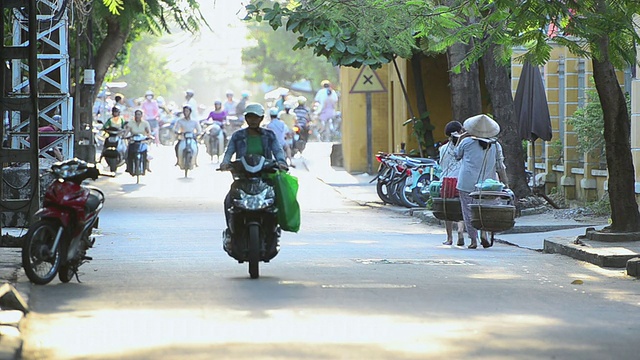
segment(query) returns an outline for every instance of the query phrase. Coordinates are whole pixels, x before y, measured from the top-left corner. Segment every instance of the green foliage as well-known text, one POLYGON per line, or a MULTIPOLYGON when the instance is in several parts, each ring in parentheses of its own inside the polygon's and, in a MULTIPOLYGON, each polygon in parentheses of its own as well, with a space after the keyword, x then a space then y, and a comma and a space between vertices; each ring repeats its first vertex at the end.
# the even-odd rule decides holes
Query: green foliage
POLYGON ((103 0, 103 4, 107 7, 110 12, 115 15, 120 15, 121 11, 124 10, 124 0, 103 0))
POLYGON ((118 67, 114 67, 111 76, 106 80, 111 81, 125 81, 129 85, 121 92, 128 98, 135 98, 143 96, 147 90, 152 90, 158 96, 167 94, 178 90, 176 86, 181 86, 175 81, 176 75, 171 73, 167 67, 167 60, 153 50, 153 46, 157 43, 158 38, 150 34, 144 34, 132 46, 129 53, 130 59, 127 64, 118 67))
POLYGON ((592 202, 587 204, 587 208, 592 211, 594 215, 599 216, 611 216, 611 207, 609 197, 606 193, 600 200, 592 202))
POLYGON ((432 132, 435 128, 432 124, 425 121, 423 121, 429 117, 429 113, 426 112, 421 115, 420 119, 414 117, 405 121, 402 126, 412 125, 412 135, 415 136, 420 145, 422 149, 424 149, 433 144, 427 144, 426 140, 426 136, 428 132, 432 132))
POLYGON ((318 86, 323 79, 328 79, 334 84, 338 83, 337 70, 324 58, 316 56, 311 49, 301 49, 293 52, 292 47, 298 42, 297 36, 281 27, 274 31, 267 23, 249 23, 249 34, 256 42, 255 46, 243 49, 242 54, 243 63, 252 65, 245 76, 247 80, 258 83, 263 82, 275 85, 288 87, 293 82, 305 79, 318 86))
POLYGON ((563 139, 558 139, 551 141, 549 144, 549 159, 555 164, 561 164, 564 156, 564 146, 562 140, 563 139))
MULTIPOLYGON (((595 90, 588 90, 586 105, 576 110, 567 120, 568 124, 572 125, 578 138, 578 142, 577 146, 578 150, 586 154, 591 153, 595 155, 599 155, 604 152, 605 141, 604 136, 604 116, 602 107, 600 103, 599 96, 595 90)), ((627 95, 627 110, 630 111, 630 100, 627 95)))
POLYGON ((405 13, 407 6, 401 1, 367 1, 359 6, 337 0, 326 1, 320 0, 312 0, 303 2, 289 1, 285 7, 276 2, 253 1, 245 7, 248 14, 245 20, 266 21, 274 29, 284 28, 296 34, 298 42, 293 46, 293 50, 304 48, 312 48, 315 55, 325 57, 335 66, 345 66, 358 68, 364 65, 368 65, 375 69, 392 60, 395 55, 409 57, 415 46, 412 25, 418 15, 405 13))

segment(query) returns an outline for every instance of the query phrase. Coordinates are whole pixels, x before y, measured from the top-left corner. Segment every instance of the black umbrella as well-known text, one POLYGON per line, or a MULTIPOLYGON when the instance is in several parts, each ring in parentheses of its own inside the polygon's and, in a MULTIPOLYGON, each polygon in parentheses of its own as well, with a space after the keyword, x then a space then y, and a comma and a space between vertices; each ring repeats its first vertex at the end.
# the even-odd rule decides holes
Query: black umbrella
POLYGON ((539 138, 545 141, 551 140, 552 136, 552 131, 549 110, 545 90, 539 69, 528 62, 524 62, 521 74, 515 96, 514 103, 516 114, 518 118, 519 132, 521 139, 531 141, 533 153, 533 162, 535 167, 535 141, 539 138))
POLYGON ((522 71, 515 96, 514 103, 519 125, 519 132, 521 139, 528 140, 533 142, 539 138, 545 141, 551 140, 552 136, 552 131, 549 110, 545 90, 540 72, 537 66, 533 66, 528 62, 524 62, 522 71))

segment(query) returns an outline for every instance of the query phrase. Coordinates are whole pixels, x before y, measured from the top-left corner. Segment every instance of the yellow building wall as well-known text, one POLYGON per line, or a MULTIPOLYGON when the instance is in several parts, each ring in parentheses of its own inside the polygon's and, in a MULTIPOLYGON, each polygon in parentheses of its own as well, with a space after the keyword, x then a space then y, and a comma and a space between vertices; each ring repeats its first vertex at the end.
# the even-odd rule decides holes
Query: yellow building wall
MULTIPOLYGON (((349 93, 360 73, 360 69, 342 67, 340 71, 341 87, 343 91, 341 98, 341 105, 343 120, 342 126, 343 132, 342 144, 344 167, 348 172, 368 172, 367 139, 367 128, 366 95, 359 93, 353 94, 349 93)), ((383 93, 372 93, 371 117, 372 121, 372 147, 371 162, 373 171, 377 170, 377 162, 374 155, 379 151, 388 151, 389 147, 389 111, 388 100, 389 86, 388 65, 375 71, 387 90, 383 93)))

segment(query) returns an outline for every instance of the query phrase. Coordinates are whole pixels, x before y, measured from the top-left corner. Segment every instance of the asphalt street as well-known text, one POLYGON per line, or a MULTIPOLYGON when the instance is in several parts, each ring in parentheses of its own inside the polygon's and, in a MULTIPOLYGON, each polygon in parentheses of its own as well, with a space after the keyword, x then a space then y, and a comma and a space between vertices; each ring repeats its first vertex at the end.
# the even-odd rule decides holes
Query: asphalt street
MULTIPOLYGON (((222 250, 221 235, 224 225, 222 202, 231 182, 230 174, 216 172, 217 164, 200 155, 200 166, 186 177, 174 166, 173 147, 153 148, 153 171, 136 184, 134 178, 122 173, 115 178, 103 178, 93 183, 108 193, 96 245, 89 254, 94 260, 81 268, 80 283, 60 284, 57 279, 47 286, 30 286, 29 297, 30 312, 21 323, 24 359, 286 359, 422 359, 426 358, 481 359, 628 359, 637 357, 640 303, 637 282, 618 270, 605 269, 569 258, 504 244, 477 250, 442 245, 444 229, 383 207, 365 206, 343 196, 335 187, 321 181, 299 161, 291 173, 299 178, 302 225, 299 233, 282 233, 281 252, 270 264, 261 264, 261 279, 249 280, 246 264, 239 264, 222 250)), ((357 192, 358 181, 349 186, 357 192)))

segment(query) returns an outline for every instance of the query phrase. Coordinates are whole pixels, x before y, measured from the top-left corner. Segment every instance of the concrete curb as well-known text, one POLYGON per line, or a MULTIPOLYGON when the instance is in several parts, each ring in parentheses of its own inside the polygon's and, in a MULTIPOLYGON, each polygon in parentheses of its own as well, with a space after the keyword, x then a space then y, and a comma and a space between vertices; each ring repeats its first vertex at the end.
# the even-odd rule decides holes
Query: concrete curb
POLYGON ((628 261, 639 256, 640 254, 623 247, 597 247, 577 241, 575 237, 552 237, 544 240, 544 252, 565 255, 580 260, 588 262, 601 267, 622 268, 626 268, 628 261))

